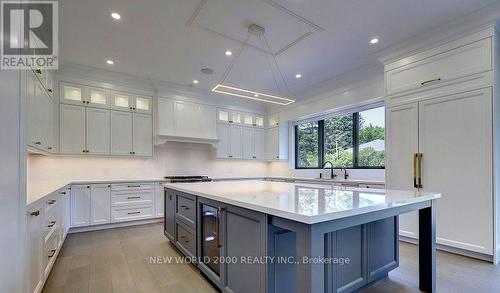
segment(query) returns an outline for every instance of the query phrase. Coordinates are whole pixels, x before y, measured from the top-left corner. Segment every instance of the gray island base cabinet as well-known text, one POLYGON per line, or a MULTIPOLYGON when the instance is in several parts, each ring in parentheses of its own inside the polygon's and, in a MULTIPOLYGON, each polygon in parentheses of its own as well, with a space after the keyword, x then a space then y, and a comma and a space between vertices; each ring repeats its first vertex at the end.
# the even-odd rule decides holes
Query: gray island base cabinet
MULTIPOLYGON (((382 208, 375 208, 368 211, 348 213, 331 219, 306 221, 275 214, 269 208, 273 206, 268 201, 268 206, 260 210, 243 200, 241 205, 235 202, 238 196, 226 201, 224 195, 210 196, 210 187, 205 193, 197 192, 197 188, 189 189, 188 184, 167 184, 165 190, 165 234, 184 255, 197 258, 195 264, 204 276, 223 292, 248 293, 260 292, 277 293, 355 292, 383 278, 399 265, 398 218, 400 214, 418 210, 420 231, 419 262, 420 290, 428 292, 435 292, 435 221, 434 202, 439 196, 425 196, 417 200, 409 200, 402 204, 387 204, 382 208), (196 204, 196 211, 195 215, 196 227, 190 230, 179 209, 179 199, 183 200, 189 196, 196 204), (175 224, 181 222, 197 241, 188 252, 177 235, 185 232, 175 228, 175 224)), ((359 189, 353 193, 353 201, 359 205, 361 195, 359 189)), ((246 199, 251 198, 256 203, 258 198, 245 192, 246 199)), ((273 198, 271 194, 266 194, 268 200, 273 198)), ((286 185, 292 183, 269 183, 286 185)))

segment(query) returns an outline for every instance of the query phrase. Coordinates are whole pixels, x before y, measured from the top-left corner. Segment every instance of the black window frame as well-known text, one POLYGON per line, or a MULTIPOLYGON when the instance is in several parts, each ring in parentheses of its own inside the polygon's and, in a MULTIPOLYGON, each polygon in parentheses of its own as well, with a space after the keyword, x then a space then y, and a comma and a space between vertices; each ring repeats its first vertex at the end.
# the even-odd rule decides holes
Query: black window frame
MULTIPOLYGON (((295 145, 294 149, 295 153, 295 169, 314 169, 318 170, 323 168, 325 162, 324 157, 324 142, 324 133, 325 131, 324 126, 324 122, 325 118, 320 120, 317 120, 318 124, 318 167, 302 167, 298 166, 298 125, 294 125, 294 139, 295 145)), ((352 115, 353 123, 352 136, 353 134, 353 166, 346 167, 344 166, 334 166, 334 168, 339 169, 385 169, 385 166, 359 166, 359 115, 359 111, 351 114, 352 115)))

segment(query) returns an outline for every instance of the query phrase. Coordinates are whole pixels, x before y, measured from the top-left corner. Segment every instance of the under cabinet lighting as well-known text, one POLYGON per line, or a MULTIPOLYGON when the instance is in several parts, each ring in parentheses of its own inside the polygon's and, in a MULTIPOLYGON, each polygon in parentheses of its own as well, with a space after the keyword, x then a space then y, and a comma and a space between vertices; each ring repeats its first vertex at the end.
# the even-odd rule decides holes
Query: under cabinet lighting
POLYGON ((380 41, 379 40, 378 38, 374 38, 370 40, 370 44, 376 44, 380 41))
POLYGON ((265 102, 272 103, 280 105, 288 105, 296 101, 288 98, 271 95, 253 91, 219 84, 212 89, 213 92, 245 98, 265 102))
POLYGON ((121 15, 115 12, 113 12, 112 14, 111 12, 111 17, 116 20, 117 20, 121 19, 121 15))
POLYGON ((200 82, 197 80, 193 80, 193 81, 194 84, 198 84, 200 82))
POLYGON ((228 50, 225 52, 225 55, 230 56, 232 55, 232 51, 228 50))
POLYGON ((114 63, 114 61, 112 60, 106 60, 106 63, 110 65, 113 65, 114 63))
POLYGON ((297 74, 296 73, 295 78, 300 79, 302 77, 301 74, 297 74))

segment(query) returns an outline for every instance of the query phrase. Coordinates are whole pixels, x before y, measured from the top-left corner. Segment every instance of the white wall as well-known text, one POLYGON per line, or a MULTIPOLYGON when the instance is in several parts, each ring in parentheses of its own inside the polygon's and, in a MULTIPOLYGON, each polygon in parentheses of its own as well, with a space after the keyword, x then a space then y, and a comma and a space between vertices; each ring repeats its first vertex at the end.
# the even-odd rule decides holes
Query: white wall
POLYGON ((30 181, 43 180, 94 180, 133 179, 157 179, 167 175, 207 175, 211 177, 262 176, 267 176, 269 163, 257 161, 245 161, 215 160, 215 150, 212 146, 205 144, 193 144, 169 142, 155 147, 154 158, 125 158, 103 157, 87 157, 81 156, 75 157, 30 155, 28 162, 30 181))
MULTIPOLYGON (((274 109, 275 112, 279 112, 280 121, 292 121, 323 113, 354 107, 364 104, 368 104, 382 99, 384 92, 383 68, 370 68, 362 72, 349 73, 349 75, 354 75, 342 81, 327 81, 320 86, 308 92, 301 93, 304 96, 310 96, 307 100, 293 104, 285 108, 278 109, 274 109)), ((275 176, 310 177, 319 177, 320 170, 295 170, 294 149, 294 136, 293 127, 290 122, 289 135, 289 158, 288 162, 276 162, 270 163, 269 169, 269 173, 275 176)), ((350 179, 361 179, 383 181, 385 180, 385 171, 380 169, 376 170, 348 170, 350 179)), ((329 176, 330 172, 323 172, 324 175, 329 176)), ((340 172, 336 171, 339 176, 338 178, 342 178, 340 172)))

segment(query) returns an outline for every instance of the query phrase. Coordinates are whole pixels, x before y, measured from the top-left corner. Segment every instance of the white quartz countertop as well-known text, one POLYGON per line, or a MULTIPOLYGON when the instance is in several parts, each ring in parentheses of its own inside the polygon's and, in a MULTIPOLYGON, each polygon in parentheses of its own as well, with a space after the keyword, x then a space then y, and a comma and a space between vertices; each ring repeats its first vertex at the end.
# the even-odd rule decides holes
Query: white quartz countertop
POLYGON ((378 189, 372 189, 337 186, 330 184, 318 184, 264 181, 260 180, 234 180, 228 181, 193 183, 163 183, 165 187, 225 203, 308 224, 312 224, 376 211, 398 206, 402 206, 436 199, 441 197, 440 193, 378 189))
POLYGON ((27 186, 27 205, 33 204, 46 196, 63 188, 68 185, 77 184, 100 184, 109 183, 113 184, 122 183, 134 183, 157 182, 165 182, 165 179, 112 179, 108 180, 45 180, 29 180, 27 186))

